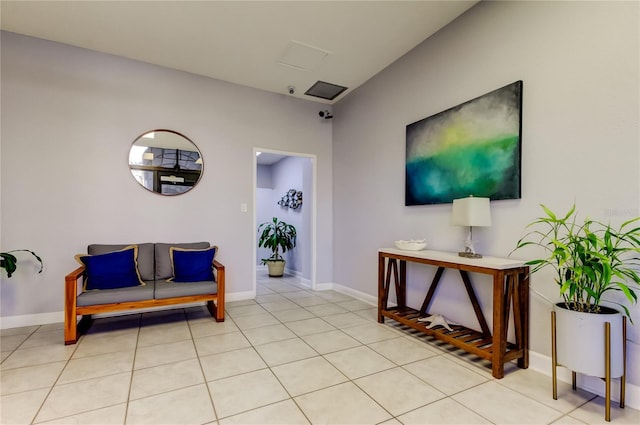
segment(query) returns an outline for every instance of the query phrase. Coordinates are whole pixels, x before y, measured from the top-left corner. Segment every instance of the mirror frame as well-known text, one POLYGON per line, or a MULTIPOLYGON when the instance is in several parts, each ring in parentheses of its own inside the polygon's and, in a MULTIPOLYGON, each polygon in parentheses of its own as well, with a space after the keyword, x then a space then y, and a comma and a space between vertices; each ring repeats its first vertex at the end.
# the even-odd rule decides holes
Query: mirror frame
POLYGON ((147 191, 164 196, 175 196, 190 192, 200 181, 204 172, 204 164, 201 151, 193 141, 183 134, 173 130, 165 129, 153 129, 143 133, 134 140, 130 147, 128 164, 130 172, 135 181, 147 191), (185 143, 173 146, 160 143, 154 147, 139 143, 146 139, 150 139, 154 137, 144 137, 148 135, 163 132, 182 138, 185 143), (142 173, 151 173, 146 185, 143 181, 142 173), (145 147, 144 151, 133 149, 137 146, 145 147), (132 159, 136 154, 141 158, 137 162, 132 159), (167 166, 168 161, 176 162, 172 167, 167 166), (150 155, 150 158, 143 158, 143 155, 150 155), (192 168, 195 163, 200 167, 192 168), (179 189, 171 192, 170 188, 179 189), (195 160, 193 153, 198 154, 195 160), (151 147, 154 152, 148 152, 151 147), (186 154, 186 159, 180 157, 186 154), (185 165, 190 166, 184 169, 185 165))

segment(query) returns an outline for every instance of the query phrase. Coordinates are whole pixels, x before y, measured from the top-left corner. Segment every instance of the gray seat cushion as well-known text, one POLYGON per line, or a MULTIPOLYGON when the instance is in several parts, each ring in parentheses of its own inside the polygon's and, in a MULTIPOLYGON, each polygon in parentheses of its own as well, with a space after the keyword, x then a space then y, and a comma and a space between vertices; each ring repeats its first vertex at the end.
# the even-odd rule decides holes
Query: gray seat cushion
POLYGON ((131 302, 155 299, 163 299, 186 296, 213 294, 217 293, 217 283, 213 281, 181 283, 173 282, 167 282, 166 279, 173 277, 173 273, 169 249, 175 247, 186 249, 205 249, 210 247, 209 242, 198 242, 194 243, 167 243, 117 244, 93 244, 88 246, 87 254, 94 255, 103 254, 119 250, 131 245, 138 245, 138 270, 145 285, 141 286, 104 290, 92 290, 83 292, 77 296, 77 306, 83 306, 131 302))
POLYGON ((137 260, 138 270, 140 277, 143 281, 153 281, 155 277, 154 247, 154 243, 144 243, 140 244, 126 244, 122 245, 110 244, 95 244, 89 245, 87 251, 89 255, 98 255, 120 250, 129 246, 134 245, 138 245, 138 253, 137 260))
POLYGON ((197 282, 181 283, 161 281, 156 281, 155 286, 155 299, 161 299, 172 298, 176 297, 197 295, 212 294, 217 293, 217 284, 211 281, 205 282, 197 282))
POLYGON ((81 294, 77 296, 77 306, 85 306, 116 303, 147 300, 153 299, 154 291, 154 281, 149 281, 143 286, 130 287, 104 290, 91 290, 82 292, 81 294))
POLYGON ((209 248, 210 244, 207 242, 198 242, 194 243, 155 243, 155 279, 159 281, 168 279, 173 277, 173 273, 170 255, 169 251, 171 247, 175 247, 185 249, 202 249, 209 248))

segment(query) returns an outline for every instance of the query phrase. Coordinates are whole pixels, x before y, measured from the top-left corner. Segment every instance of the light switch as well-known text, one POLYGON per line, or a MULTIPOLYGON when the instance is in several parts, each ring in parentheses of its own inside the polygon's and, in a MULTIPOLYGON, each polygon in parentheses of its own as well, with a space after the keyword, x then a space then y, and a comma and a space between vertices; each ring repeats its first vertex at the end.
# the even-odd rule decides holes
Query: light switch
POLYGON ((244 213, 248 212, 247 211, 247 204, 245 203, 241 203, 240 207, 240 211, 244 213))

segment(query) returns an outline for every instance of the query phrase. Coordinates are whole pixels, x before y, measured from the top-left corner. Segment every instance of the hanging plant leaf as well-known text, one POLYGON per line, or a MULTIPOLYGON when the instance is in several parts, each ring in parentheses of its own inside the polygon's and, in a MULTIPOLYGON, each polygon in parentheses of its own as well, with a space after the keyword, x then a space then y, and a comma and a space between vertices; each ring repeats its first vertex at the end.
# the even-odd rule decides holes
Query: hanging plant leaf
POLYGON ((10 278, 17 268, 17 258, 11 253, 16 252, 27 252, 31 254, 40 264, 40 268, 38 273, 41 273, 43 269, 43 262, 41 258, 34 252, 30 250, 24 249, 19 249, 17 250, 13 250, 6 252, 0 252, 0 268, 4 268, 7 273, 7 277, 10 278))

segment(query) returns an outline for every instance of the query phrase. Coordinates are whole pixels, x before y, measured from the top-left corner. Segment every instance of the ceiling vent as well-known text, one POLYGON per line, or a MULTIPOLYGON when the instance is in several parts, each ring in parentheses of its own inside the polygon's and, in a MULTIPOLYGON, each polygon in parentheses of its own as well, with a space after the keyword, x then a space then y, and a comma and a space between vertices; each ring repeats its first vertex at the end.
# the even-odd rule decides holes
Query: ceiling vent
POLYGON ((334 99, 347 89, 347 87, 321 81, 318 81, 310 87, 304 94, 328 100, 332 100, 334 99))

